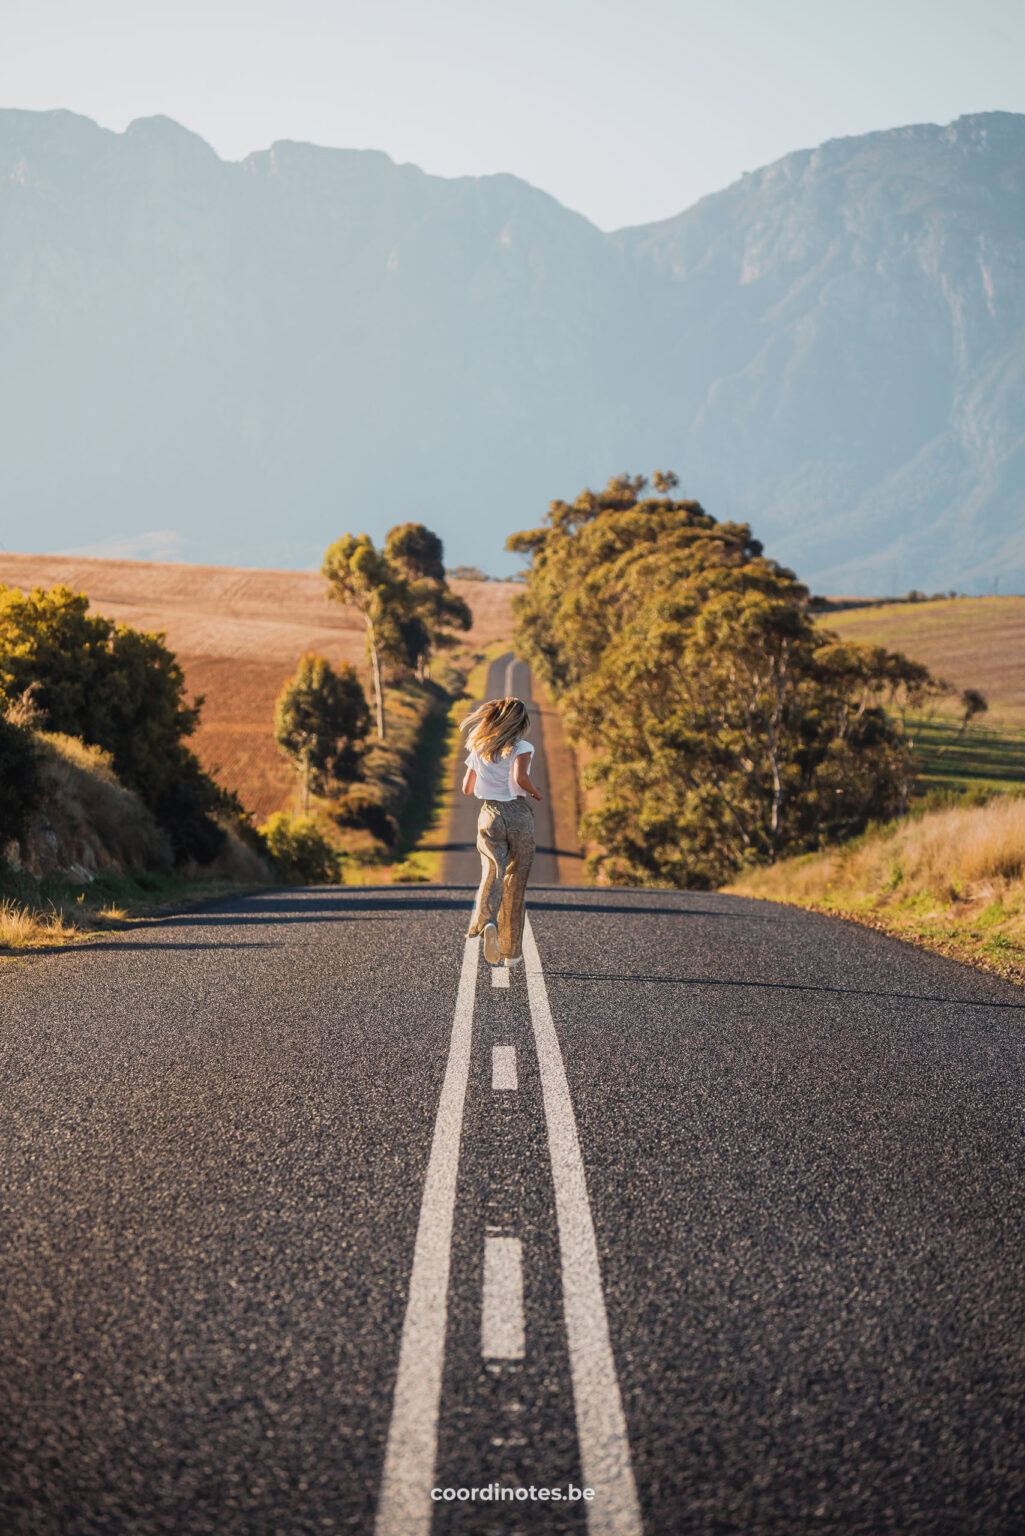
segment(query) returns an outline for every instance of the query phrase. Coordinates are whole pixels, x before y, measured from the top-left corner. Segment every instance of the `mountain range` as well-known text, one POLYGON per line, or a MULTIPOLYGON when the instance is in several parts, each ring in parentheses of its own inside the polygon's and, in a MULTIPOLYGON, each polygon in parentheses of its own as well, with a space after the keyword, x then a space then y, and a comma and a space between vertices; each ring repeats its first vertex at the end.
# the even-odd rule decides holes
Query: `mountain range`
POLYGON ((382 533, 396 521, 423 520, 444 537, 447 560, 505 573, 519 563, 500 553, 508 532, 537 524, 548 502, 619 473, 674 468, 685 491, 718 517, 748 520, 766 548, 821 592, 1025 590, 1025 116, 996 112, 842 139, 788 155, 664 222, 608 233, 511 174, 443 179, 377 153, 284 141, 232 163, 168 117, 140 118, 119 134, 71 112, 0 111, 0 538, 10 548, 307 568, 342 531, 382 533))

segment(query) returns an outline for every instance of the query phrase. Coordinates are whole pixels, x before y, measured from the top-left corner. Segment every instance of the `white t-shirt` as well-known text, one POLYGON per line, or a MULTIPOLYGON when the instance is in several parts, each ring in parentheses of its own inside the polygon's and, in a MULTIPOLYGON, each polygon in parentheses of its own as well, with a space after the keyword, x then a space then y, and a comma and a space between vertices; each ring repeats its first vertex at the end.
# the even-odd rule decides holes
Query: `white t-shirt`
POLYGON ((509 801, 527 796, 513 781, 512 775, 515 758, 524 753, 531 754, 526 768, 529 772, 535 750, 532 744, 521 738, 514 745, 508 756, 491 761, 482 758, 476 750, 471 750, 465 758, 466 767, 474 769, 476 776, 474 793, 477 798, 501 801, 509 801))

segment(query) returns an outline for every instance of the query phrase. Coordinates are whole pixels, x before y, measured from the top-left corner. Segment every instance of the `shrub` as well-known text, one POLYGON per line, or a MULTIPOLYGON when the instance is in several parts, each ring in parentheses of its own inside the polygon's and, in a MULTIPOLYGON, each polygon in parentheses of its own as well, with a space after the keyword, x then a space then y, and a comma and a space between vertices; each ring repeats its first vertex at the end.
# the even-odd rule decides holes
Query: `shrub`
POLYGON ((301 658, 296 672, 278 697, 275 714, 275 736, 280 747, 303 777, 307 806, 310 787, 322 794, 330 781, 353 780, 358 772, 357 745, 367 736, 370 718, 364 691, 353 667, 345 662, 336 670, 323 657, 308 651, 301 658))
POLYGON ((289 884, 336 884, 341 882, 342 856, 327 840, 312 818, 302 817, 292 820, 282 811, 273 814, 260 830, 282 878, 289 884))

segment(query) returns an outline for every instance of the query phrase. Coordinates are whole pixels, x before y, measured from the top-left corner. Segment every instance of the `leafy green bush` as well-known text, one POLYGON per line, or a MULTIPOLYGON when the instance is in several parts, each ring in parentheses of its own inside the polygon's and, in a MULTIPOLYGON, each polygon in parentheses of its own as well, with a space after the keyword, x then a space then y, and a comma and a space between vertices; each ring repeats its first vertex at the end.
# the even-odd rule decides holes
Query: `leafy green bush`
POLYGON ((292 820, 283 812, 277 812, 259 829, 282 878, 289 884, 336 884, 341 882, 342 856, 327 840, 312 818, 303 816, 292 820))
POLYGON ((353 667, 346 663, 334 670, 324 657, 310 651, 302 656, 295 674, 284 687, 277 701, 275 715, 275 736, 280 747, 302 776, 308 805, 309 789, 323 794, 329 783, 355 779, 358 771, 358 746, 368 733, 370 718, 364 691, 353 667))
POLYGON ((23 836, 29 817, 39 801, 40 793, 40 772, 37 751, 31 734, 28 730, 9 721, 0 713, 0 853, 7 843, 23 836))

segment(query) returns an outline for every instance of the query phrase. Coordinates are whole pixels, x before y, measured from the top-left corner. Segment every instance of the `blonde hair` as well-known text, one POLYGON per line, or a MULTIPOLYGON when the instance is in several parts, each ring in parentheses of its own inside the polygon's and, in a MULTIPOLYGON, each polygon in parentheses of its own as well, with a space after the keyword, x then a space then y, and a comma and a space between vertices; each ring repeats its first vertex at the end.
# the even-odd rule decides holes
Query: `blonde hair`
POLYGON ((493 762, 508 755, 517 741, 529 729, 530 717, 525 705, 519 698, 504 698, 485 702, 472 711, 460 724, 460 730, 467 730, 467 746, 487 761, 493 762))

